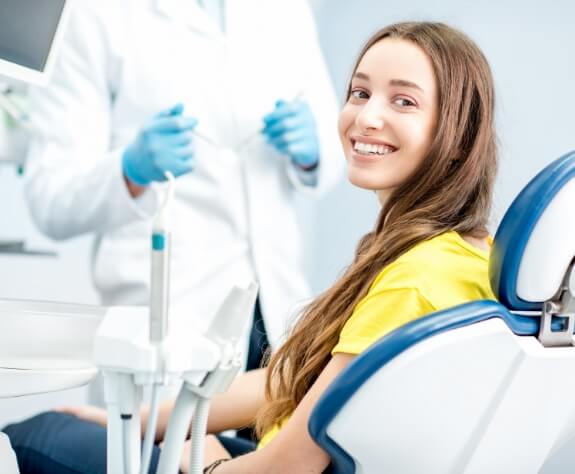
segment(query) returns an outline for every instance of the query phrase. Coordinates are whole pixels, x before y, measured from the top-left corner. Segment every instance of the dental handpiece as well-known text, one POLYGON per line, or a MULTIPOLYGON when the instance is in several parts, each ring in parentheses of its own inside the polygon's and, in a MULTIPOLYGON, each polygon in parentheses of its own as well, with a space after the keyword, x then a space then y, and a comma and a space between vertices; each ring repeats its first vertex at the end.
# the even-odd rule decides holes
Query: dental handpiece
POLYGON ((167 213, 173 197, 175 183, 175 179, 171 173, 166 172, 166 177, 168 181, 168 190, 164 201, 158 214, 153 223, 152 237, 151 242, 151 279, 150 302, 150 320, 149 335, 151 343, 161 343, 167 335, 168 329, 169 292, 170 272, 171 235, 168 228, 167 213))
POLYGON ((168 326, 168 309, 169 287, 169 265, 171 241, 171 237, 170 233, 163 230, 154 230, 152 236, 151 277, 150 325, 150 341, 154 343, 159 343, 163 341, 167 334, 168 326))

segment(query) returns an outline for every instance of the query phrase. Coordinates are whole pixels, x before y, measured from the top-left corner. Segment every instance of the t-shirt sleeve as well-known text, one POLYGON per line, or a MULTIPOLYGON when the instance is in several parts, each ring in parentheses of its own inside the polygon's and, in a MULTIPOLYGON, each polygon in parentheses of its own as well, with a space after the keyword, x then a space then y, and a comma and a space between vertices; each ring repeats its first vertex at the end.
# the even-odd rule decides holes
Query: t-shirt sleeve
POLYGON ((389 288, 384 285, 375 285, 357 305, 352 315, 343 328, 338 341, 331 354, 340 353, 359 354, 382 337, 401 326, 409 322, 435 311, 430 302, 415 288, 389 288))

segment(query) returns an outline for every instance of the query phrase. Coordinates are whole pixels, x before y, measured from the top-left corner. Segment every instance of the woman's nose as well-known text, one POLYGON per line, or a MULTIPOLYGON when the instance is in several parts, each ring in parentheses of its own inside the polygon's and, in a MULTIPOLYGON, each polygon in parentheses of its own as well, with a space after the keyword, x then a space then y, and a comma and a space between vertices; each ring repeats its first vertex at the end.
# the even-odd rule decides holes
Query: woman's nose
POLYGON ((385 111, 385 107, 377 101, 368 101, 357 115, 356 118, 356 124, 360 130, 381 130, 386 122, 384 119, 385 111))

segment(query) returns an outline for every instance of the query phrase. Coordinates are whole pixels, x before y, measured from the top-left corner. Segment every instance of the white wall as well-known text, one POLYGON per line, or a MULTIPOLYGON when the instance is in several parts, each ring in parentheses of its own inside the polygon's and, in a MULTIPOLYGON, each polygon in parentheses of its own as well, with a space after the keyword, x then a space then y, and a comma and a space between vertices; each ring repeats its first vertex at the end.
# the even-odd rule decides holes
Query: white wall
POLYGON ((0 298, 31 299, 85 303, 97 303, 96 293, 91 284, 89 270, 90 251, 92 238, 87 236, 60 243, 56 243, 41 235, 36 229, 31 219, 23 197, 23 181, 12 166, 0 163, 0 191, 2 211, 0 215, 0 240, 25 240, 27 249, 32 251, 53 252, 55 256, 18 255, 0 254, 0 298))
MULTIPOLYGON (((493 230, 514 197, 537 171, 566 152, 575 149, 575 27, 575 3, 568 0, 545 2, 530 0, 505 0, 484 2, 465 0, 407 0, 398 2, 378 0, 316 0, 318 24, 324 49, 338 93, 342 97, 349 72, 361 45, 376 30, 392 22, 410 20, 426 20, 443 21, 466 32, 479 44, 491 64, 496 83, 498 132, 501 152, 493 215, 493 230)), ((371 228, 376 211, 373 197, 368 193, 355 190, 347 183, 342 183, 321 205, 313 233, 316 238, 313 277, 314 288, 318 290, 326 287, 349 261, 359 236, 371 228)))

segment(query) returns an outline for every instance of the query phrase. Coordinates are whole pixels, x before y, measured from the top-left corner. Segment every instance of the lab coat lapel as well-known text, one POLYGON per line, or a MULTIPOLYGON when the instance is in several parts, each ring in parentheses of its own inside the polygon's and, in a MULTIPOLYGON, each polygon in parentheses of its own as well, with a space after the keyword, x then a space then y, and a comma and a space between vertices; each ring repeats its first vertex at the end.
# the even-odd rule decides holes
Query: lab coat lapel
POLYGON ((161 14, 203 35, 212 37, 221 38, 222 34, 218 27, 198 4, 196 0, 155 0, 156 6, 156 10, 161 14))

